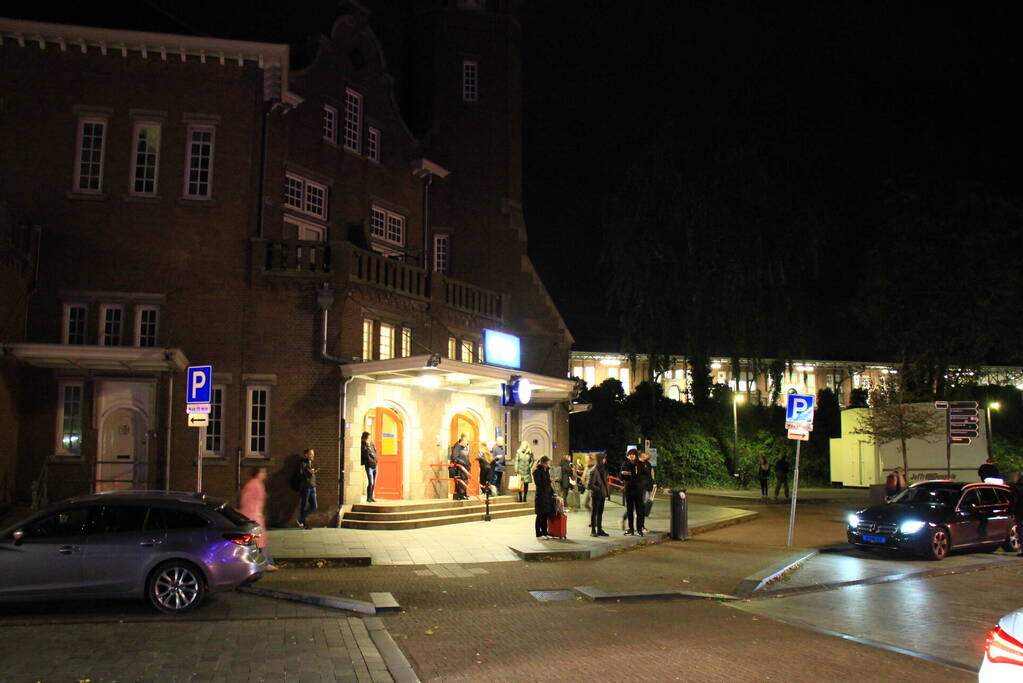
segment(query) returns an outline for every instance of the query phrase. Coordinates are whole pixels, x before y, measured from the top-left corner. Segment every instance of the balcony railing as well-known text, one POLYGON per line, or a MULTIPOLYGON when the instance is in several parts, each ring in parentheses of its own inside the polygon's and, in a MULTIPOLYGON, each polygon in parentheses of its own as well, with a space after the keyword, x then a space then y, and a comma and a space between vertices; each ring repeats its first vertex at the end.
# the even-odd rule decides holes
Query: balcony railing
POLYGON ((503 296, 499 293, 464 282, 360 248, 347 241, 322 242, 295 240, 273 240, 252 238, 252 263, 254 272, 263 275, 304 280, 331 281, 336 285, 352 282, 388 290, 412 298, 452 308, 469 314, 501 321, 503 314, 503 296))

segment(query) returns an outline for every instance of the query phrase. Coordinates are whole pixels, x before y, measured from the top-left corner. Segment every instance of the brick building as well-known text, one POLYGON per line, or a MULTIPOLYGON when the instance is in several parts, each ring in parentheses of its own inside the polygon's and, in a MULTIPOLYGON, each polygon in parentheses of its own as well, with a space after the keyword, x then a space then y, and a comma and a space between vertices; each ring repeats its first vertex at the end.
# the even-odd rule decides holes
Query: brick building
MULTIPOLYGON (((293 70, 287 45, 0 20, 0 92, 5 92, 0 139, 8 161, 0 172, 0 197, 19 224, 38 226, 38 282, 23 311, 25 333, 4 329, 0 395, 12 408, 0 412, 0 437, 16 444, 15 491, 25 500, 34 487, 52 500, 89 490, 132 487, 195 489, 198 452, 202 451, 203 491, 231 498, 249 465, 271 467, 271 518, 279 523, 292 517, 297 500, 286 482, 303 448, 316 448, 322 523, 364 495, 365 476, 359 464, 359 435, 371 431, 381 457, 377 498, 412 499, 447 496, 439 465, 456 434, 466 431, 475 441, 528 439, 541 454, 567 448, 570 335, 529 262, 522 219, 516 4, 459 2, 410 3, 398 19, 394 34, 401 45, 393 78, 365 7, 347 2, 311 63, 293 70), (211 415, 204 431, 186 426, 183 368, 204 363, 214 367, 211 415), (484 338, 503 332, 521 340, 521 361, 505 368, 484 357, 484 338), (501 407, 502 386, 515 375, 532 380, 535 398, 527 405, 501 407)), ((2 277, 29 285, 19 265, 1 272, 2 277)))

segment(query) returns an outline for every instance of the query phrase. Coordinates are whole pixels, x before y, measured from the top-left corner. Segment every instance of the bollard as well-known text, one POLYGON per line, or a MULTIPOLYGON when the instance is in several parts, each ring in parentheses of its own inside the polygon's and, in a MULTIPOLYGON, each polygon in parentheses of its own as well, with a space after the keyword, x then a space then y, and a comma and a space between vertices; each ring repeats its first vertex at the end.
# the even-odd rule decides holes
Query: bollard
POLYGON ((686 540, 688 536, 688 500, 684 489, 672 489, 670 510, 671 518, 671 538, 674 540, 686 540))

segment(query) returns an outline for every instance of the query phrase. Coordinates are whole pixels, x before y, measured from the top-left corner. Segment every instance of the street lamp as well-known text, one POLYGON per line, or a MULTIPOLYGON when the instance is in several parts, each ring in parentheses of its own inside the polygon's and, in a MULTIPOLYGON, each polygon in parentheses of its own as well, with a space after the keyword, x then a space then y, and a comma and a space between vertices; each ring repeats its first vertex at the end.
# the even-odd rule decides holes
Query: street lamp
POLYGON ((989 459, 992 457, 992 442, 993 436, 992 432, 991 409, 1000 410, 1000 402, 989 402, 986 409, 987 433, 987 455, 989 459))
POLYGON ((733 396, 733 449, 735 461, 737 471, 739 467, 738 434, 737 409, 738 405, 744 402, 745 397, 742 394, 736 393, 733 396))

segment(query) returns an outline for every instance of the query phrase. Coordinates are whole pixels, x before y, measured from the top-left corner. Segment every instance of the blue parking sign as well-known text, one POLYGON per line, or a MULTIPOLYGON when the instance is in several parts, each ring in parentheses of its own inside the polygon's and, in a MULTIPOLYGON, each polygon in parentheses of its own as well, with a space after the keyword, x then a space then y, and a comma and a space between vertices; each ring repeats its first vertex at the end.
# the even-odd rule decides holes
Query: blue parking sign
POLYGON ((815 397, 811 395, 805 395, 791 394, 787 396, 786 422, 792 422, 812 424, 813 421, 815 397))
POLYGON ((191 366, 187 368, 186 401, 188 404, 199 403, 211 403, 211 397, 212 379, 213 369, 211 365, 204 366, 191 366))

